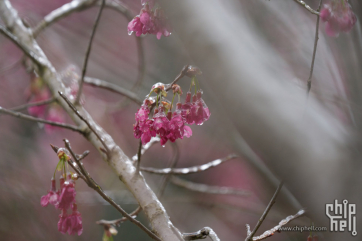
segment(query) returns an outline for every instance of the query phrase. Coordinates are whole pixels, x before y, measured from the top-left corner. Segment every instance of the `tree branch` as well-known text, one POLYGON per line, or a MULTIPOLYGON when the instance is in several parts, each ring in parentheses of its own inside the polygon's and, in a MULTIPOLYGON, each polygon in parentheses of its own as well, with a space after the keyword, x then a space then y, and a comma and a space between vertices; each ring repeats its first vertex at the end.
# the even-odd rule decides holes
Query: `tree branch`
POLYGON ((11 108, 10 110, 13 111, 20 111, 26 109, 30 107, 37 106, 45 105, 55 102, 56 100, 55 98, 51 98, 46 100, 41 101, 28 103, 20 106, 11 108))
POLYGON ((138 96, 133 92, 129 90, 127 90, 117 85, 107 82, 103 80, 98 79, 89 77, 85 77, 84 79, 84 83, 96 87, 102 88, 122 95, 125 96, 137 104, 140 105, 142 104, 142 100, 140 100, 138 96))
POLYGON ((301 0, 293 0, 305 8, 311 13, 319 16, 319 10, 317 11, 314 10, 308 5, 303 1, 301 0))
POLYGON ((249 225, 248 234, 246 238, 245 241, 249 241, 254 240, 253 237, 265 219, 268 213, 275 202, 276 199, 283 185, 283 180, 279 185, 271 200, 268 205, 266 209, 259 220, 258 221, 253 231, 249 233, 250 227, 249 225))
POLYGON ((233 188, 226 187, 212 186, 196 183, 190 181, 184 180, 178 177, 172 175, 171 182, 176 185, 192 191, 204 193, 208 194, 229 195, 246 196, 250 195, 250 192, 245 190, 233 188))
POLYGON ((17 112, 16 112, 2 108, 1 106, 0 108, 0 113, 4 113, 22 119, 35 122, 47 124, 67 129, 78 132, 82 134, 84 134, 83 132, 79 127, 72 125, 56 122, 54 122, 35 117, 17 112))
POLYGON ((120 147, 116 145, 111 136, 102 129, 92 118, 81 105, 78 109, 79 112, 97 132, 102 138, 110 151, 112 151, 111 158, 109 158, 101 151, 103 145, 98 138, 69 106, 66 101, 57 94, 59 91, 67 95, 69 94, 55 69, 49 61, 46 56, 32 36, 31 31, 24 26, 16 11, 8 0, 0 0, 0 16, 7 28, 11 30, 12 34, 18 38, 26 47, 46 61, 46 66, 40 66, 39 75, 45 82, 54 96, 76 124, 86 133, 85 137, 91 142, 100 153, 105 161, 109 164, 121 180, 134 196, 142 208, 156 235, 163 241, 178 241, 182 240, 182 236, 178 229, 172 224, 166 211, 153 192, 146 183, 144 177, 140 174, 136 173, 133 163, 128 156, 125 155, 120 147))
POLYGON ((185 241, 192 240, 204 239, 208 237, 213 241, 220 241, 220 240, 217 235, 211 228, 207 227, 204 228, 194 233, 185 233, 184 232, 183 237, 185 241))
POLYGON ((93 41, 101 16, 105 4, 105 0, 102 0, 102 3, 99 10, 95 21, 93 26, 92 31, 89 42, 88 47, 86 52, 83 66, 82 73, 81 77, 77 94, 75 101, 75 105, 77 105, 79 103, 82 92, 83 85, 84 81, 85 73, 86 75, 87 66, 91 50, 93 41))
POLYGON ((165 174, 182 175, 186 175, 188 174, 201 172, 217 166, 227 161, 237 158, 238 156, 232 154, 222 159, 218 159, 202 165, 185 168, 170 168, 160 169, 149 167, 140 167, 141 171, 149 172, 149 173, 165 175, 165 174))
MULTIPOLYGON (((314 67, 315 58, 316 54, 318 40, 319 38, 318 34, 319 32, 319 27, 320 17, 318 14, 316 24, 315 40, 314 43, 313 55, 311 64, 311 68, 310 73, 307 84, 307 94, 308 96, 311 89, 312 79, 312 78, 314 67)), ((318 9, 318 13, 320 11, 322 3, 322 0, 320 0, 318 9)))
MULTIPOLYGON (((114 220, 109 221, 107 220, 100 220, 96 222, 96 224, 103 225, 109 225, 120 226, 120 224, 128 220, 128 218, 126 217, 122 217, 122 218, 114 220)), ((142 209, 139 205, 134 211, 129 214, 131 217, 136 218, 138 214, 142 209)))

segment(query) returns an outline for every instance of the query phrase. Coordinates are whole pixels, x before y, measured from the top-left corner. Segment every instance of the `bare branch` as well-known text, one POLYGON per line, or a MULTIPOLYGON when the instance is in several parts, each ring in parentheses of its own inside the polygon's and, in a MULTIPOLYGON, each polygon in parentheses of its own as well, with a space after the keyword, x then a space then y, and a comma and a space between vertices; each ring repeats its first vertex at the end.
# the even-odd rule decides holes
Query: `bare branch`
POLYGON ((85 122, 89 129, 95 134, 106 150, 107 154, 108 158, 110 153, 110 152, 107 145, 104 142, 104 141, 97 132, 88 121, 86 118, 84 118, 76 108, 68 99, 64 94, 59 91, 59 95, 64 99, 69 106, 80 119, 84 122, 85 122))
POLYGON ((76 11, 80 11, 89 7, 93 5, 97 0, 74 0, 70 2, 65 4, 59 8, 53 11, 44 17, 44 18, 33 30, 33 34, 34 38, 36 38, 40 32, 48 26, 61 19, 67 16, 76 11))
POLYGON ((140 228, 149 235, 152 239, 156 240, 161 241, 158 237, 137 220, 135 219, 125 211, 108 196, 98 184, 94 180, 89 174, 88 172, 82 164, 77 158, 70 145, 70 142, 66 139, 64 139, 64 142, 67 149, 71 154, 73 158, 79 167, 81 173, 85 176, 87 181, 86 182, 89 187, 93 189, 102 196, 104 200, 105 200, 118 210, 125 218, 129 220, 140 228))
POLYGON ((172 83, 168 85, 168 86, 165 90, 165 91, 169 91, 172 87, 172 85, 176 84, 180 79, 186 75, 189 65, 185 65, 179 74, 172 83))
POLYGON ((1 107, 0 108, 0 113, 4 113, 18 118, 35 122, 47 124, 67 129, 78 132, 83 134, 83 132, 80 128, 76 126, 63 123, 55 122, 50 121, 39 118, 33 117, 29 115, 24 114, 5 109, 1 107))
MULTIPOLYGON (((174 169, 176 166, 178 162, 179 158, 179 148, 177 144, 176 143, 172 143, 173 152, 173 156, 171 162, 171 169, 174 169)), ((159 191, 159 198, 161 198, 167 185, 169 181, 172 176, 172 174, 170 173, 166 175, 163 180, 159 191)))
MULTIPOLYGON (((315 58, 316 54, 318 40, 319 38, 318 34, 319 32, 319 27, 320 17, 318 14, 316 24, 315 40, 314 43, 313 55, 311 64, 311 68, 310 73, 307 84, 307 94, 308 96, 311 89, 312 79, 312 78, 314 67, 315 58)), ((320 11, 322 3, 322 0, 320 0, 318 9, 318 13, 320 11)))
MULTIPOLYGON (((274 235, 275 232, 280 232, 279 229, 288 223, 305 214, 305 210, 301 210, 299 211, 295 215, 291 215, 280 221, 278 225, 269 230, 265 231, 262 235, 255 237, 253 237, 253 241, 257 241, 265 239, 273 235, 274 235)), ((249 229, 250 231, 250 226, 249 229)), ((248 227, 247 228, 248 230, 248 227)))
MULTIPOLYGON (((153 146, 153 144, 157 143, 161 140, 160 139, 159 137, 152 137, 150 141, 145 145, 142 145, 141 154, 141 155, 145 155, 144 154, 149 148, 153 146)), ((132 157, 133 162, 138 160, 138 154, 137 154, 132 157)))
POLYGON ((89 77, 85 77, 83 82, 92 86, 102 88, 122 95, 125 96, 137 104, 140 105, 142 104, 142 100, 140 100, 138 96, 133 92, 125 89, 117 85, 107 82, 103 80, 98 79, 89 77))
POLYGON ((171 177, 171 182, 176 185, 192 191, 193 191, 210 194, 227 195, 247 196, 250 195, 250 192, 245 190, 227 187, 211 186, 203 184, 196 183, 189 181, 187 181, 175 176, 171 177))
POLYGON ((20 111, 26 109, 30 107, 45 105, 55 102, 56 100, 55 98, 51 98, 46 100, 41 101, 28 103, 20 106, 11 108, 10 110, 13 111, 20 111))
POLYGON ((220 240, 217 235, 211 228, 207 227, 204 228, 194 233, 185 233, 184 232, 183 237, 185 241, 192 240, 204 239, 208 237, 213 241, 220 241, 220 240))
MULTIPOLYGON (((268 213, 275 202, 276 199, 284 183, 283 184, 283 180, 279 185, 277 189, 267 207, 261 217, 258 221, 253 231, 246 237, 245 241, 249 241, 254 240, 253 237, 265 219, 268 213)), ((248 230, 249 232, 250 230, 250 226, 248 230)))
POLYGON ((105 0, 102 0, 102 3, 99 10, 95 21, 93 26, 92 31, 89 42, 87 50, 85 56, 82 72, 82 76, 81 77, 77 94, 75 101, 75 105, 77 105, 79 103, 82 92, 83 85, 88 63, 89 58, 92 46, 93 41, 101 16, 105 4, 105 0))
POLYGON ((319 10, 317 11, 314 10, 308 5, 303 1, 301 0, 293 0, 296 2, 301 5, 305 8, 310 12, 313 14, 318 15, 319 15, 319 10))
POLYGON ((0 25, 0 31, 3 35, 9 39, 18 47, 23 51, 25 55, 29 57, 33 62, 40 66, 46 65, 45 61, 40 57, 36 55, 33 51, 29 49, 20 42, 19 39, 10 32, 3 26, 0 25))
POLYGON ((139 145, 137 154, 137 158, 136 171, 138 173, 140 169, 141 158, 142 154, 142 140, 139 140, 139 145))
POLYGON ((222 159, 218 159, 202 165, 198 166, 191 167, 185 168, 175 168, 171 169, 171 168, 160 169, 149 167, 140 167, 141 171, 149 172, 155 174, 159 174, 163 175, 167 174, 180 175, 186 175, 188 174, 201 172, 217 166, 227 161, 237 158, 238 156, 232 154, 222 159))
MULTIPOLYGON (((128 218, 124 217, 120 218, 122 219, 110 220, 112 221, 104 220, 100 220, 96 222, 96 224, 103 225, 109 225, 120 226, 120 224, 128 220, 128 218)), ((129 214, 131 216, 134 218, 136 218, 138 214, 142 209, 139 205, 134 211, 129 214)))

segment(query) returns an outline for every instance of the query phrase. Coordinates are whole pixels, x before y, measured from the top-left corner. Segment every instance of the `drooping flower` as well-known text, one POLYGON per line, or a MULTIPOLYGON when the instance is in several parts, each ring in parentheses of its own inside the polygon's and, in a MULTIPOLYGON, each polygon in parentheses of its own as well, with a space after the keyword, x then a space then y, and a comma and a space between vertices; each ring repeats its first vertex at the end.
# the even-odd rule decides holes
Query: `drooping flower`
POLYGON ((154 34, 156 35, 157 39, 161 39, 162 34, 163 35, 166 37, 170 36, 171 34, 171 28, 167 19, 162 9, 158 8, 155 11, 154 17, 154 21, 155 29, 154 34))
POLYGON ((51 181, 51 188, 48 192, 48 194, 41 197, 41 205, 44 207, 48 205, 49 204, 56 205, 59 199, 59 194, 56 190, 56 182, 54 178, 52 178, 51 181))
POLYGON ((59 218, 58 225, 58 231, 64 234, 66 233, 70 226, 70 220, 68 220, 67 210, 66 212, 66 210, 62 210, 60 215, 59 216, 60 220, 59 218))
POLYGON ((160 140, 161 145, 165 145, 168 139, 167 137, 169 130, 169 121, 165 113, 164 112, 164 108, 161 104, 158 109, 158 111, 153 117, 154 120, 153 127, 156 132, 160 137, 161 141, 160 140))
POLYGON ((74 183, 70 180, 66 180, 62 186, 61 191, 59 198, 59 202, 55 205, 56 207, 57 208, 62 210, 64 209, 66 210, 70 208, 71 206, 75 201, 76 192, 75 190, 74 183))
POLYGON ((132 34, 134 31, 137 37, 138 37, 142 35, 142 31, 143 25, 141 21, 140 22, 140 18, 138 15, 136 16, 129 22, 128 27, 128 33, 131 34, 132 34))
POLYGON ((136 112, 135 117, 136 122, 134 125, 134 134, 135 138, 140 139, 140 137, 143 145, 144 145, 148 143, 150 141, 151 137, 155 137, 156 136, 156 132, 153 127, 153 120, 148 120, 148 116, 150 112, 150 108, 148 107, 153 103, 149 101, 151 100, 146 99, 140 109, 136 112))
POLYGON ((68 234, 73 235, 77 233, 78 235, 78 236, 82 234, 83 230, 82 224, 82 220, 80 212, 78 212, 77 207, 77 206, 74 202, 72 209, 72 213, 68 217, 70 225, 68 229, 68 234))
POLYGON ((142 9, 141 10, 140 17, 140 21, 142 24, 142 34, 152 34, 155 30, 155 25, 153 13, 150 9, 148 4, 146 3, 142 9))
POLYGON ((192 103, 190 102, 191 100, 191 92, 187 92, 185 102, 182 106, 182 109, 181 114, 184 119, 186 123, 191 125, 194 124, 195 120, 194 122, 193 116, 191 112, 192 103))
POLYGON ((181 111, 182 106, 181 102, 176 104, 176 109, 169 123, 169 132, 167 136, 168 139, 172 142, 173 142, 177 139, 183 139, 184 136, 189 137, 193 134, 190 127, 186 126, 185 125, 184 119, 182 118, 181 111))
POLYGON ((334 0, 329 3, 324 4, 323 8, 320 12, 320 17, 323 22, 326 22, 325 26, 325 30, 327 35, 333 37, 337 37, 340 32, 348 32, 352 29, 355 24, 357 20, 356 16, 353 12, 347 0, 334 0))
POLYGON ((201 109, 202 114, 200 113, 200 120, 202 115, 202 121, 201 124, 209 119, 209 118, 211 114, 209 110, 209 109, 206 104, 202 98, 202 90, 199 90, 197 93, 197 95, 195 105, 199 106, 200 111, 201 109))

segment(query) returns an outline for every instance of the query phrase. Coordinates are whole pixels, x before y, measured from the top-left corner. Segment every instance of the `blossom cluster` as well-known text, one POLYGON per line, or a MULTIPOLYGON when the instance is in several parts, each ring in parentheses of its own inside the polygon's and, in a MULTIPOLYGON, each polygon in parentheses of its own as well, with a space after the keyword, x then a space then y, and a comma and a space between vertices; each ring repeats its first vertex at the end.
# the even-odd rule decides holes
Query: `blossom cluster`
POLYGON ((333 0, 329 3, 325 4, 320 12, 320 17, 323 22, 326 22, 325 27, 326 34, 332 37, 337 37, 340 32, 348 32, 352 29, 355 24, 357 20, 356 16, 353 12, 347 0, 333 0))
POLYGON ((128 33, 131 34, 135 31, 136 36, 140 36, 143 34, 152 34, 156 35, 157 39, 160 39, 163 34, 166 37, 171 34, 171 28, 166 18, 162 9, 158 8, 153 9, 154 4, 154 0, 141 0, 143 6, 141 10, 139 15, 135 16, 128 24, 128 33))
MULTIPOLYGON (((136 112, 135 117, 136 122, 133 126, 134 135, 136 139, 141 139, 143 146, 150 141, 152 137, 159 135, 161 145, 165 145, 168 140, 174 142, 178 139, 183 139, 184 136, 189 138, 192 134, 192 131, 190 127, 185 124, 194 125, 192 124, 201 125, 210 118, 210 113, 209 109, 202 98, 202 90, 198 90, 191 98, 191 91, 187 92, 184 104, 179 101, 176 105, 176 109, 172 113, 173 100, 171 104, 166 101, 157 101, 166 95, 165 89, 165 85, 161 83, 157 83, 151 90, 151 94, 154 91, 157 95, 156 99, 148 96, 144 101, 140 109, 136 112), (155 108, 152 118, 150 115, 152 108, 155 108), (159 106, 157 102, 161 102, 159 106)), ((182 95, 182 91, 179 85, 173 85, 172 88, 174 95, 182 95)))
MULTIPOLYGON (((75 184, 71 177, 69 172, 66 176, 64 171, 59 180, 60 186, 59 184, 60 189, 56 190, 56 181, 54 177, 51 180, 51 188, 46 195, 41 197, 41 205, 45 207, 51 204, 57 209, 62 210, 59 216, 58 229, 63 234, 67 233, 71 235, 76 234, 81 235, 83 231, 81 214, 77 209, 77 205, 75 201, 76 193, 75 184), (72 211, 69 215, 67 212, 69 209, 72 211)), ((65 169, 66 162, 69 160, 69 156, 66 154, 66 150, 63 148, 59 148, 58 155, 60 160, 57 166, 57 169, 65 169)))

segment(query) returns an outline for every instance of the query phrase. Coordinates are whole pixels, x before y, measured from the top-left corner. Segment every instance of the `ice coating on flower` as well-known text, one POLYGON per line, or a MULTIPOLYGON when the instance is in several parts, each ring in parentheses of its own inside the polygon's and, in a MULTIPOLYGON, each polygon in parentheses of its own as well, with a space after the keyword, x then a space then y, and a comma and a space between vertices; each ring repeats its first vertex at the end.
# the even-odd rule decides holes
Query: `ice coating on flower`
POLYGON ((187 92, 186 97, 185 103, 182 105, 182 109, 181 114, 184 119, 186 122, 186 123, 191 125, 194 124, 194 120, 192 115, 191 110, 192 105, 190 101, 191 101, 191 92, 187 92))
POLYGON ((142 31, 143 25, 141 21, 140 22, 140 17, 138 16, 136 16, 129 22, 128 27, 128 33, 131 34, 132 34, 134 31, 137 37, 138 37, 142 35, 142 31))
POLYGON ((162 35, 166 37, 171 34, 171 28, 168 20, 161 9, 157 7, 153 12, 154 1, 148 0, 142 0, 143 7, 140 12, 140 14, 135 17, 129 22, 128 26, 128 30, 129 34, 135 33, 138 37, 144 34, 152 34, 156 35, 157 39, 160 39, 162 35))
POLYGON ((51 190, 48 191, 48 194, 41 197, 41 205, 44 207, 48 205, 49 204, 55 205, 57 204, 59 199, 59 195, 57 191, 56 190, 56 182, 54 178, 52 178, 51 183, 51 190))
POLYGON ((340 32, 348 32, 352 29, 355 24, 357 20, 356 16, 353 12, 347 0, 335 0, 323 5, 323 9, 320 12, 321 21, 326 22, 325 26, 325 30, 327 35, 333 37, 337 37, 340 32))
POLYGON ((186 126, 181 114, 182 110, 182 104, 177 102, 176 106, 176 110, 173 115, 169 123, 169 133, 167 134, 167 138, 172 142, 173 142, 177 139, 183 139, 184 136, 189 137, 193 134, 190 127, 186 126))
POLYGON ((56 208, 61 209, 65 209, 65 210, 71 207, 71 206, 75 201, 76 192, 75 190, 74 183, 70 181, 66 181, 62 186, 61 191, 59 198, 59 202, 56 204, 56 208))
POLYGON ((154 8, 153 7, 155 3, 155 0, 141 0, 142 7, 143 5, 144 7, 147 3, 150 7, 150 8, 154 8))
POLYGON ((202 90, 199 90, 197 93, 197 99, 196 103, 201 107, 202 106, 203 113, 203 117, 204 121, 207 121, 209 118, 211 114, 209 110, 209 109, 206 104, 202 98, 202 90))

